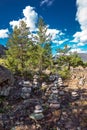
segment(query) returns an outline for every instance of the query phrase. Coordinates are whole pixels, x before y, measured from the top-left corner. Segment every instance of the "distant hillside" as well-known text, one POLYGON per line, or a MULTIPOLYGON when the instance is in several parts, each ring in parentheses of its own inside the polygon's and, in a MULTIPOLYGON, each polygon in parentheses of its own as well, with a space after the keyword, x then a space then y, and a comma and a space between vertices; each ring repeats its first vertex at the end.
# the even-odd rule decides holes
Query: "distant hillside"
POLYGON ((6 52, 7 48, 0 44, 0 57, 1 57, 5 55, 5 50, 6 52))
POLYGON ((79 53, 77 54, 81 57, 84 62, 87 62, 87 53, 79 53))
MULTIPOLYGON (((87 53, 78 53, 78 54, 81 58, 83 61, 83 62, 87 62, 87 53)), ((59 56, 57 53, 54 57, 53 55, 53 59, 56 60, 59 56)))

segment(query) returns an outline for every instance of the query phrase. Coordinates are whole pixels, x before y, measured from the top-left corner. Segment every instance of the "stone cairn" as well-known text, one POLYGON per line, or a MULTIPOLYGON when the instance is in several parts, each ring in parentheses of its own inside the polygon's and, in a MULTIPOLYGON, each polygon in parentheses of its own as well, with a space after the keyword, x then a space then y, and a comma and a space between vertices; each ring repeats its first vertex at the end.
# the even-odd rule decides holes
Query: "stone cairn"
POLYGON ((20 84, 22 88, 21 89, 21 97, 24 99, 28 99, 30 97, 32 90, 31 84, 30 81, 26 81, 22 80, 24 81, 19 82, 19 86, 20 84))
POLYGON ((62 79, 57 75, 52 75, 54 76, 51 75, 49 79, 49 80, 53 82, 52 86, 51 87, 51 93, 48 99, 48 101, 50 108, 55 109, 59 109, 60 107, 60 103, 59 96, 58 92, 59 94, 59 89, 63 84, 62 83, 62 79))
POLYGON ((77 100, 80 96, 78 92, 76 91, 72 91, 71 93, 71 97, 72 101, 77 100))
MULTIPOLYGON (((13 128, 14 129, 23 125, 28 124, 33 127, 34 125, 39 124, 42 128, 46 123, 46 128, 43 130, 49 130, 48 126, 49 124, 50 128, 55 127, 54 130, 57 126, 60 128, 57 128, 62 130, 63 128, 67 130, 81 130, 79 127, 79 122, 76 122, 77 121, 78 121, 77 117, 73 116, 72 113, 77 113, 78 109, 74 107, 69 106, 70 104, 74 104, 74 100, 76 103, 76 101, 80 96, 78 91, 76 90, 70 90, 68 93, 66 88, 64 90, 62 78, 59 75, 55 74, 54 75, 50 75, 49 80, 51 82, 43 82, 42 85, 43 90, 45 89, 42 94, 44 94, 39 96, 38 91, 39 93, 40 88, 40 84, 38 81, 39 78, 38 75, 34 75, 33 80, 33 82, 23 80, 20 82, 19 83, 19 88, 16 88, 20 90, 21 91, 14 91, 18 96, 18 92, 19 92, 19 97, 21 94, 21 98, 24 99, 19 101, 14 105, 14 109, 12 105, 12 107, 11 109, 6 112, 8 112, 7 114, 5 113, 0 114, 0 126, 1 124, 4 130, 10 130, 12 126, 13 128), (35 93, 36 91, 38 93, 35 93), (30 95, 32 94, 33 96, 30 95), (45 98, 42 97, 44 96, 45 98), (34 93, 32 93, 33 91, 34 93), (76 123, 76 127, 75 125, 76 123), (75 124, 74 122, 75 121, 75 124)), ((85 130, 84 127, 83 129, 85 130)), ((0 129, 1 130, 1 126, 0 129)), ((25 128, 23 129, 25 130, 25 128)), ((32 128, 30 129, 32 130, 32 128)))
POLYGON ((44 117, 43 113, 43 109, 41 105, 39 104, 40 105, 36 105, 35 108, 34 112, 30 115, 30 118, 36 121, 39 120, 43 119, 44 117))
POLYGON ((38 75, 34 75, 33 80, 33 90, 36 91, 39 89, 39 84, 38 79, 39 79, 38 75))

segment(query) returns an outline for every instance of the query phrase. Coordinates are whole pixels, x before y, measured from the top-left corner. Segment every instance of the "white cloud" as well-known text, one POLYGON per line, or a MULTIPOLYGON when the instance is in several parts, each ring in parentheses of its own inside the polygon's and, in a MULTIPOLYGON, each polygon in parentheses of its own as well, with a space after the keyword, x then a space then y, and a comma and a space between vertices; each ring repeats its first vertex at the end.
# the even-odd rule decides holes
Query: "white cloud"
POLYGON ((19 27, 19 22, 22 20, 20 19, 17 21, 14 20, 9 23, 12 27, 13 29, 15 26, 19 27))
POLYGON ((9 31, 7 30, 9 29, 1 29, 0 32, 0 38, 8 38, 9 31))
POLYGON ((48 34, 52 35, 51 36, 52 42, 58 44, 59 44, 59 43, 59 41, 63 41, 63 42, 60 43, 61 44, 64 42, 64 40, 61 40, 61 37, 65 34, 60 30, 56 29, 52 29, 48 28, 47 33, 48 34))
POLYGON ((81 42, 76 45, 78 46, 84 46, 84 43, 81 43, 81 42))
POLYGON ((77 7, 76 20, 79 22, 81 31, 80 32, 76 32, 73 37, 74 37, 73 43, 74 42, 78 42, 82 43, 87 44, 87 16, 86 18, 87 14, 87 0, 77 0, 76 4, 77 2, 77 7))
POLYGON ((53 4, 54 0, 42 0, 40 4, 40 6, 42 6, 46 4, 47 6, 51 6, 53 4))
POLYGON ((87 0, 77 0, 77 10, 76 19, 79 23, 82 30, 86 29, 84 28, 86 27, 87 29, 87 16, 86 18, 87 14, 87 0))
POLYGON ((70 52, 74 52, 81 53, 86 53, 86 51, 81 50, 83 49, 78 48, 74 48, 70 50, 70 52))
POLYGON ((57 39, 60 32, 60 30, 54 29, 52 29, 48 28, 47 33, 48 34, 50 34, 53 42, 54 41, 57 39))
POLYGON ((37 21, 38 17, 38 15, 35 11, 35 8, 31 7, 32 6, 27 6, 23 11, 24 16, 24 20, 27 24, 28 28, 29 26, 31 30, 34 31, 35 31, 36 27, 36 25, 35 25, 37 21))
POLYGON ((69 40, 70 39, 65 39, 61 40, 57 43, 62 44, 65 42, 69 40))
MULTIPOLYGON (((23 8, 23 13, 24 17, 23 18, 18 20, 19 21, 14 20, 10 22, 10 24, 12 27, 13 28, 16 26, 20 27, 19 26, 19 22, 22 20, 26 22, 27 26, 28 28, 29 26, 31 33, 33 31, 37 31, 36 24, 38 17, 38 16, 37 12, 36 12, 34 7, 28 6, 26 6, 24 10, 23 8)), ((62 43, 66 41, 61 39, 61 38, 64 34, 65 35, 61 30, 56 29, 52 29, 48 26, 50 25, 47 25, 48 29, 47 30, 47 34, 50 34, 51 36, 53 44, 54 43, 62 44, 62 43)))
POLYGON ((21 19, 20 19, 17 21, 14 20, 10 22, 10 24, 12 27, 13 29, 16 25, 19 26, 19 22, 22 20, 26 22, 28 28, 29 26, 30 30, 31 31, 35 31, 36 29, 36 22, 38 18, 38 16, 37 12, 36 12, 34 7, 28 6, 26 6, 24 10, 23 8, 23 13, 24 17, 21 19))

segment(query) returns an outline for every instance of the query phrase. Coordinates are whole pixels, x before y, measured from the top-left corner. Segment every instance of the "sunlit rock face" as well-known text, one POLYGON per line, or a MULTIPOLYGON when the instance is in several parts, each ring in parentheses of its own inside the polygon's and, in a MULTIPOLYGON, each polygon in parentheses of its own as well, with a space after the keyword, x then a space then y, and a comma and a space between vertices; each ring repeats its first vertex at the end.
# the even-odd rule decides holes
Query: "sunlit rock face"
POLYGON ((82 89, 85 88, 83 89, 87 88, 87 68, 83 68, 82 66, 78 66, 78 67, 71 69, 70 68, 70 72, 71 76, 69 80, 66 80, 65 84, 67 84, 68 88, 73 89, 79 89, 80 88, 82 89))

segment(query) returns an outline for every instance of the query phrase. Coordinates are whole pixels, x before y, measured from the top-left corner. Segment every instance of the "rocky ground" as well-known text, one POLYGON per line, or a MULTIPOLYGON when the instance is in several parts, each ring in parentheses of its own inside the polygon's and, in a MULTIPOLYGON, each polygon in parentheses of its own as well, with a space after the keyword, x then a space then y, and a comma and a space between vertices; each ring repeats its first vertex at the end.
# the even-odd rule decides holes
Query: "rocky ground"
MULTIPOLYGON (((87 71, 80 68, 79 67, 79 71, 78 68, 73 70, 72 69, 71 78, 65 82, 63 82, 61 78, 57 75, 51 75, 47 81, 40 80, 40 77, 36 75, 35 74, 32 80, 32 81, 28 80, 26 81, 18 78, 17 77, 15 81, 12 76, 12 75, 7 76, 7 77, 11 77, 13 84, 9 84, 8 80, 2 80, 5 82, 0 82, 0 130, 87 130, 87 79, 87 71)), ((6 78, 9 79, 11 78, 6 78)))

